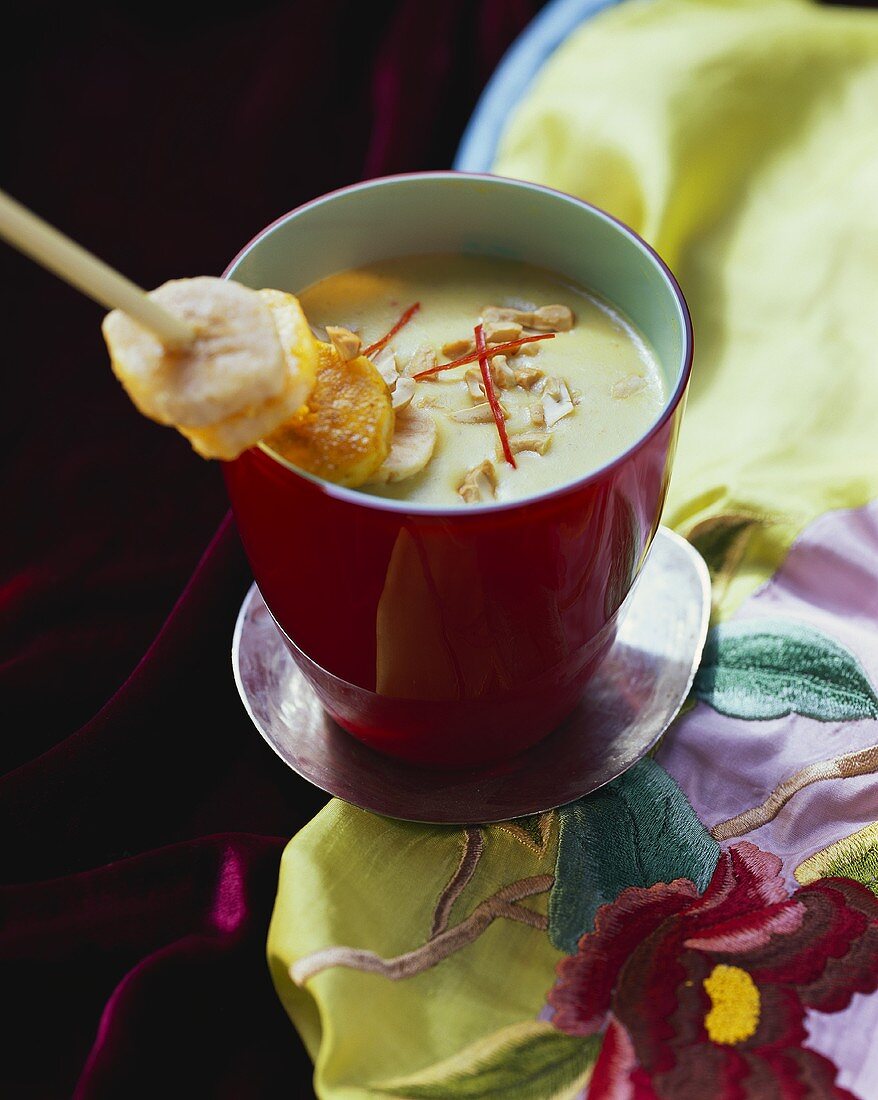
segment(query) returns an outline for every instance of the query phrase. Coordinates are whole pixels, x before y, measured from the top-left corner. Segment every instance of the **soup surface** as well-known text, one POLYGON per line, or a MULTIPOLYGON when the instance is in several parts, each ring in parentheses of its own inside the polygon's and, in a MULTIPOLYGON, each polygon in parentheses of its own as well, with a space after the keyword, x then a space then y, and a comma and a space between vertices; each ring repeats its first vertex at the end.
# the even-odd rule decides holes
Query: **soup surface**
MULTIPOLYGON (((516 261, 481 256, 440 254, 397 258, 327 277, 298 294, 309 323, 322 338, 326 326, 339 326, 357 332, 366 348, 385 334, 410 304, 420 302, 420 309, 389 343, 402 376, 462 356, 473 339, 474 326, 484 319, 486 338, 498 341, 516 321, 487 307, 522 311, 519 322, 541 306, 562 305, 572 310, 572 328, 562 319, 554 336, 491 359, 493 377, 517 469, 503 459, 497 425, 489 415, 477 363, 453 368, 417 382, 412 404, 430 412, 438 428, 433 456, 421 471, 398 482, 363 486, 365 492, 437 507, 511 501, 534 495, 584 476, 629 448, 658 417, 666 401, 668 386, 654 353, 631 323, 610 305, 584 288, 542 269, 516 261)), ((519 335, 534 335, 534 326, 525 323, 519 335)))

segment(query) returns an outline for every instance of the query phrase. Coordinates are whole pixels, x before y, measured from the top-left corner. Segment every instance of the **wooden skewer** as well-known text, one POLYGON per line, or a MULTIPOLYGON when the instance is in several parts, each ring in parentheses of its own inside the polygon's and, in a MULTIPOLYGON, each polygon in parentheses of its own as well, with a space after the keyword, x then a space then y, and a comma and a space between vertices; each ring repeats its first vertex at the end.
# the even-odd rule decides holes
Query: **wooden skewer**
POLYGON ((165 346, 174 348, 188 345, 195 337, 195 331, 189 324, 148 297, 144 290, 31 212, 4 192, 0 190, 0 237, 96 301, 109 309, 118 308, 157 336, 165 346))

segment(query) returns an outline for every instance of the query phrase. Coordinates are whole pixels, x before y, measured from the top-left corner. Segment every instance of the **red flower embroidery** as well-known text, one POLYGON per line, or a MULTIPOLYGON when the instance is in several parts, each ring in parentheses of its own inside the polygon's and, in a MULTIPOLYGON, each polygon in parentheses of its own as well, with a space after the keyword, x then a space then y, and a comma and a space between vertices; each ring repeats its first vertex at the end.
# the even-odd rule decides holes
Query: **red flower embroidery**
POLYGON ((577 1036, 606 1032, 588 1092, 591 1099, 652 1100, 779 1098, 854 1098, 835 1083, 835 1065, 804 1045, 806 1008, 835 1013, 846 1007, 855 992, 873 992, 878 984, 878 899, 858 882, 829 877, 788 893, 780 875, 781 860, 745 841, 722 853, 708 888, 700 897, 689 879, 626 890, 596 913, 595 930, 581 938, 578 953, 559 963, 557 981, 549 996, 556 1028, 577 1036))

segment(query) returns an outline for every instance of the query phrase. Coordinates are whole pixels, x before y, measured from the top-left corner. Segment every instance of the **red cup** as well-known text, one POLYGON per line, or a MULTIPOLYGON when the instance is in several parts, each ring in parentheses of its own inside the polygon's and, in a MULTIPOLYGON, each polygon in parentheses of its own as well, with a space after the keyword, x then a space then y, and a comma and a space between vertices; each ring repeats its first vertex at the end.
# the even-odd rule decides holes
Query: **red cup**
POLYGON ((501 760, 544 738, 570 713, 614 638, 621 609, 643 564, 662 512, 692 359, 691 323, 683 296, 666 266, 632 231, 592 206, 538 186, 496 177, 429 173, 369 181, 311 202, 277 221, 251 242, 225 273, 249 285, 297 290, 329 274, 390 256, 463 250, 523 259, 571 277, 612 301, 638 325, 658 354, 672 394, 656 422, 629 450, 591 474, 522 502, 433 509, 341 488, 300 472, 257 446, 223 468, 239 530, 259 588, 296 662, 333 718, 357 738, 381 752, 422 764, 450 767, 501 760))

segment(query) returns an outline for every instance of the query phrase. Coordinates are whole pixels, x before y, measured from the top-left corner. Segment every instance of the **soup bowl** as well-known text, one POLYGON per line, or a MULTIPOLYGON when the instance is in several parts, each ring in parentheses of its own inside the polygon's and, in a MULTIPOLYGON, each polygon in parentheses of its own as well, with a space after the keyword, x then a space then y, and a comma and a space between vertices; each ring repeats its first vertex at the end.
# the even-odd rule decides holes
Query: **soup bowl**
POLYGON ((633 445, 598 469, 521 501, 436 508, 335 486, 299 470, 259 445, 223 467, 238 528, 258 586, 291 654, 330 715, 351 734, 378 751, 424 765, 454 767, 499 761, 544 738, 571 713, 610 644, 660 521, 692 362, 692 330, 686 303, 667 266, 633 231, 584 201, 534 184, 486 175, 432 172, 370 180, 323 196, 280 218, 247 244, 224 274, 252 288, 271 287, 296 292, 331 274, 383 259, 423 253, 472 253, 530 262, 574 281, 608 300, 631 320, 652 345, 665 377, 667 399, 661 413, 633 445))

